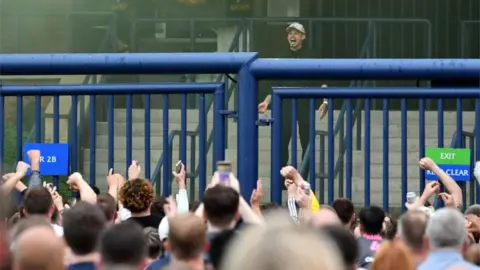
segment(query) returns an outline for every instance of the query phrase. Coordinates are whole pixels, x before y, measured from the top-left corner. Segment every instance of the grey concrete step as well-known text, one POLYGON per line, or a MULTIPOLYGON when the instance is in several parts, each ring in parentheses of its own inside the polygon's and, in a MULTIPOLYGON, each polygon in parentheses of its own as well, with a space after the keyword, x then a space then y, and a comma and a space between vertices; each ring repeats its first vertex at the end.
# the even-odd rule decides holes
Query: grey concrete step
MULTIPOLYGON (((133 122, 132 125, 132 136, 145 136, 145 126, 143 122, 133 122)), ((126 132, 127 124, 125 123, 114 123, 114 132, 115 136, 126 136, 126 132)), ((96 135, 107 135, 109 130, 108 123, 104 122, 98 122, 96 128, 96 135)), ((150 135, 152 136, 159 135, 163 135, 163 124, 152 124, 150 127, 150 135)), ((168 132, 170 133, 173 130, 181 130, 181 123, 170 123, 168 132)), ((197 123, 187 123, 187 131, 195 131, 198 125, 197 123)), ((207 134, 212 129, 213 125, 212 123, 207 123, 207 134)))
MULTIPOLYGON (((187 123, 199 123, 199 109, 186 109, 186 115, 187 123)), ((163 110, 159 109, 150 109, 150 115, 151 123, 163 123, 163 110)), ((145 109, 132 109, 132 122, 144 122, 145 118, 145 109)), ((116 123, 126 123, 126 109, 114 109, 114 118, 116 123)), ((180 109, 169 109, 169 122, 180 122, 182 113, 180 109)), ((207 115, 207 121, 213 121, 213 114, 211 113, 213 110, 212 108, 207 115)))
MULTIPOLYGON (((134 136, 132 139, 132 150, 145 150, 145 136, 134 136)), ((155 150, 159 150, 163 149, 163 136, 150 136, 150 149, 155 150)), ((108 135, 96 135, 96 149, 108 149, 108 145, 109 141, 108 135)), ((114 149, 119 150, 126 150, 126 136, 114 136, 114 149)), ((180 138, 176 137, 173 142, 172 147, 176 150, 180 149, 180 141, 179 143, 180 138)), ((187 149, 190 150, 191 148, 191 137, 187 136, 187 149)), ((199 139, 197 136, 196 143, 197 150, 199 146, 199 139)))

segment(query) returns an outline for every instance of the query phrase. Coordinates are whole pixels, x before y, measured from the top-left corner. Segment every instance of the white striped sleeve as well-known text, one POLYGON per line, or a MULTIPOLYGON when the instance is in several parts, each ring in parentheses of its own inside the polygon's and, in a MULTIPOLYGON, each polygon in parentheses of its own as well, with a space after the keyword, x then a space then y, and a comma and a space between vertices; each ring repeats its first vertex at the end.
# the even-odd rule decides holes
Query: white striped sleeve
POLYGON ((289 210, 290 215, 295 222, 296 223, 298 223, 299 222, 298 217, 297 210, 295 202, 295 197, 291 196, 290 195, 287 201, 287 206, 289 210))

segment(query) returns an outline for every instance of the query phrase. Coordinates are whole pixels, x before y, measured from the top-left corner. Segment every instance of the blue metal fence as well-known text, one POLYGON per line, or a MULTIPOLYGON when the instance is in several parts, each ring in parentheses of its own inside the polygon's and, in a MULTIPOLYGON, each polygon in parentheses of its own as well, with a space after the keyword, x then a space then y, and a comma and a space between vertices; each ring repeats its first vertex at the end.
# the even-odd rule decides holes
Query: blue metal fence
MULTIPOLYGON (((310 182, 313 190, 323 193, 321 189, 317 189, 315 176, 316 172, 315 149, 316 138, 315 129, 315 110, 314 106, 315 98, 328 98, 331 105, 335 98, 345 98, 347 106, 346 123, 352 123, 352 98, 365 98, 365 124, 363 157, 364 171, 362 184, 364 188, 364 205, 371 205, 371 187, 371 127, 370 104, 372 98, 381 98, 387 105, 389 99, 400 99, 402 104, 401 119, 402 124, 401 133, 401 179, 392 179, 389 175, 389 156, 390 152, 389 143, 388 105, 383 108, 383 141, 382 154, 383 162, 382 189, 383 207, 385 211, 389 211, 389 182, 401 180, 401 191, 398 200, 404 206, 406 198, 406 194, 409 190, 408 183, 414 181, 419 181, 422 192, 425 181, 424 173, 420 170, 419 179, 408 179, 408 165, 407 158, 410 154, 407 149, 407 143, 412 143, 407 136, 407 120, 406 99, 418 99, 421 104, 419 112, 419 159, 425 156, 425 98, 437 97, 441 100, 445 98, 455 98, 459 104, 457 111, 456 134, 463 134, 459 136, 455 136, 449 148, 465 148, 466 137, 470 138, 468 148, 472 149, 472 163, 480 158, 480 151, 478 147, 480 132, 473 133, 463 132, 461 100, 465 98, 475 98, 477 106, 476 119, 480 116, 480 89, 476 88, 467 89, 395 88, 335 88, 331 89, 319 88, 275 88, 273 92, 272 105, 272 116, 274 120, 272 127, 272 197, 276 201, 281 201, 281 184, 280 173, 274 173, 280 170, 282 157, 282 125, 287 124, 282 122, 282 99, 310 98, 310 145, 315 147, 310 148, 310 182), (475 136, 477 139, 477 145, 473 144, 475 136)), ((353 144, 353 134, 352 125, 346 124, 346 197, 352 199, 353 176, 358 175, 353 168, 352 148, 353 144)), ((328 141, 328 204, 332 203, 335 197, 334 171, 335 167, 334 159, 336 150, 333 137, 329 136, 328 141)), ((440 118, 438 122, 438 132, 439 142, 438 147, 443 147, 443 108, 439 108, 440 118)), ((473 180, 470 184, 470 204, 480 200, 479 194, 476 190, 477 183, 473 180)), ((330 106, 328 114, 328 129, 327 134, 334 134, 334 119, 332 106, 330 106)), ((463 185, 464 195, 464 203, 466 206, 466 185, 463 185)), ((296 128, 292 133, 297 132, 296 128)))
MULTIPOLYGON (((431 80, 445 77, 467 79, 477 78, 480 67, 480 60, 458 59, 400 59, 396 60, 388 59, 258 59, 256 53, 198 53, 180 54, 103 54, 43 55, 0 55, 0 75, 34 75, 99 74, 135 74, 238 73, 239 92, 238 107, 238 139, 237 148, 238 176, 241 181, 241 194, 247 198, 255 187, 258 174, 258 115, 257 111, 258 97, 257 92, 258 80, 267 79, 309 79, 368 80, 381 79, 398 80, 402 79, 431 80)), ((365 203, 369 204, 369 193, 370 141, 370 126, 371 122, 369 100, 373 98, 402 98, 402 162, 406 162, 408 153, 406 149, 406 98, 476 98, 477 102, 476 116, 480 116, 480 94, 478 89, 413 89, 409 88, 397 89, 381 88, 375 89, 357 88, 300 89, 274 90, 272 138, 272 165, 271 200, 277 203, 281 203, 280 158, 281 118, 279 101, 283 98, 308 98, 328 97, 331 104, 334 98, 347 98, 347 111, 352 111, 352 104, 348 100, 355 98, 367 98, 365 113, 365 191, 365 203)), ((76 105, 78 95, 109 95, 122 94, 131 97, 132 94, 171 93, 183 94, 188 93, 203 93, 216 91, 214 139, 214 160, 224 159, 225 132, 222 126, 224 114, 222 87, 218 84, 205 84, 208 89, 197 90, 198 86, 150 84, 124 85, 13 86, 0 86, 0 131, 4 130, 5 96, 44 95, 51 95, 58 99, 58 95, 72 95, 72 104, 76 105)), ((127 102, 127 140, 126 144, 127 164, 132 160, 132 131, 131 102, 127 102)), ((334 126, 333 107, 329 107, 328 121, 328 140, 329 150, 334 149, 335 141, 333 135, 334 126)), ((347 125, 345 134, 347 138, 346 147, 346 156, 349 160, 352 155, 352 125, 347 125)), ((168 194, 171 177, 169 166, 163 166, 163 192, 168 194)), ((475 158, 480 160, 480 129, 475 129, 475 158)), ((201 158, 201 182, 200 191, 204 188, 206 177, 206 158, 201 158)), ((348 167, 352 163, 346 162, 347 195, 352 193, 351 186, 352 171, 348 167)), ((201 123, 201 143, 200 156, 205 157, 206 133, 201 123)), ((406 168, 402 165, 402 194, 406 193, 408 186, 406 168)), ((168 122, 163 121, 164 151, 168 149, 168 122)), ((329 174, 328 200, 333 201, 333 174, 329 174)), ((333 150, 328 153, 328 172, 334 171, 333 150)), ((91 165, 95 171, 95 147, 91 148, 91 165)), ((0 158, 2 158, 5 148, 4 140, 0 140, 0 158)), ((462 130, 462 121, 457 121, 457 134, 464 134, 462 130)), ((95 141, 95 125, 92 125, 89 136, 95 141)), ((316 148, 311 147, 311 163, 315 164, 314 155, 316 148)), ((74 138, 71 143, 74 147, 78 142, 78 134, 74 132, 74 138)), ((168 105, 164 98, 164 116, 168 116, 168 105)), ((384 176, 384 189, 390 180, 387 172, 384 176)), ((384 204, 388 208, 388 194, 383 194, 384 204)), ((352 114, 346 113, 347 123, 351 123, 352 114)), ((314 122, 310 134, 311 138, 315 137, 314 122)), ((72 159, 76 158, 78 154, 72 147, 72 159)), ((164 162, 169 162, 168 153, 164 152, 164 162)), ((72 160, 71 170, 76 171, 76 163, 72 160)), ((90 108, 91 115, 95 115, 95 105, 90 108)), ((182 128, 183 140, 187 135, 186 130, 182 128)), ((145 132, 149 129, 150 122, 146 121, 145 132)), ((461 143, 465 140, 463 136, 455 140, 461 143)), ((116 120, 112 117, 108 120, 111 124, 116 120)), ((388 138, 388 127, 383 134, 388 138)), ((200 106, 201 111, 206 112, 205 106, 200 106)), ((109 152, 113 158, 113 145, 109 152)), ((204 119, 205 114, 200 113, 200 117, 204 119)), ((148 111, 144 114, 148 121, 148 111)), ((72 116, 77 117, 75 109, 72 116)), ((146 138, 146 149, 149 144, 146 138)), ((402 195, 402 203, 406 199, 402 195)), ((440 129, 443 123, 439 122, 440 129)))

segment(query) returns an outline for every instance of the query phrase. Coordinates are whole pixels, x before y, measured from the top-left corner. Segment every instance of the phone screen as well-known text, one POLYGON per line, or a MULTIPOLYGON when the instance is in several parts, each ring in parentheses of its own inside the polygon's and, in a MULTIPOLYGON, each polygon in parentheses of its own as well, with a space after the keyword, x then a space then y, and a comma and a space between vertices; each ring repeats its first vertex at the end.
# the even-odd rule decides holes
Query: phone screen
POLYGON ((231 163, 227 161, 221 161, 217 162, 217 171, 219 174, 219 179, 221 183, 228 183, 231 170, 231 163))
POLYGON ((181 172, 182 166, 182 164, 183 166, 182 161, 178 161, 176 165, 175 170, 177 174, 181 172))

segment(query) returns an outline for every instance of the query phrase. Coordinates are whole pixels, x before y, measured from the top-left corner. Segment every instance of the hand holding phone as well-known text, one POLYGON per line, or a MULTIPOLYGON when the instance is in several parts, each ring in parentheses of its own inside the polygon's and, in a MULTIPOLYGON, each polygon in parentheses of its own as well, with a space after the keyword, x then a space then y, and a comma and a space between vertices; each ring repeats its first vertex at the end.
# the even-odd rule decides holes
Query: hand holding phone
POLYGON ((229 185, 230 181, 231 166, 231 162, 227 161, 218 161, 217 164, 217 171, 219 175, 219 182, 224 185, 229 185))
POLYGON ((175 168, 175 172, 178 174, 182 171, 183 165, 182 161, 180 160, 176 163, 175 168))

